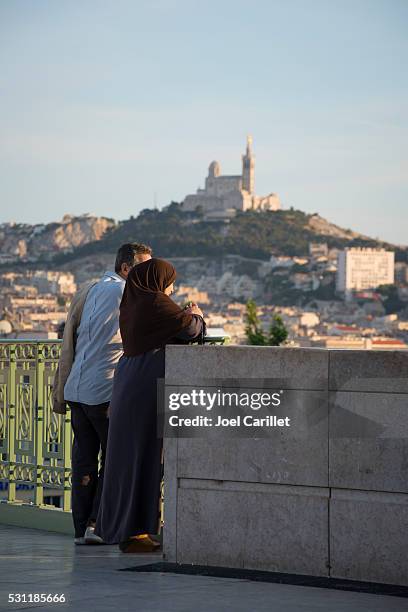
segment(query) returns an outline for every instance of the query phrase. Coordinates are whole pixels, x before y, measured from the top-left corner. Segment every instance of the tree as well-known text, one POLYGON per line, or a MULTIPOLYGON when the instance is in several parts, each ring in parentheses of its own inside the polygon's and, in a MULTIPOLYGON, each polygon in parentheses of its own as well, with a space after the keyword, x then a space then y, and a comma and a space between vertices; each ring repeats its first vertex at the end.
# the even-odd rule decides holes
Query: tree
POLYGON ((268 344, 271 346, 278 346, 283 343, 287 339, 288 335, 288 331, 284 324, 281 316, 276 313, 273 317, 271 325, 269 331, 268 344))
POLYGON ((383 304, 387 315, 388 314, 396 313, 404 308, 405 304, 399 297, 398 286, 391 284, 382 285, 377 288, 377 292, 381 294, 383 300, 383 304))
POLYGON ((245 330, 248 341, 250 345, 265 346, 278 346, 286 340, 288 336, 288 331, 286 328, 280 315, 275 314, 272 319, 268 334, 265 334, 262 329, 258 314, 257 313, 257 307, 255 301, 251 299, 247 302, 245 318, 246 325, 245 330))
POLYGON ((263 331, 261 327, 260 321, 257 312, 257 307, 255 301, 251 298, 246 305, 246 310, 245 319, 246 325, 245 330, 248 341, 250 345, 254 345, 263 346, 267 345, 267 340, 263 331))
POLYGON ((395 287, 393 284, 384 284, 377 287, 376 292, 380 294, 386 298, 388 298, 393 294, 395 287))

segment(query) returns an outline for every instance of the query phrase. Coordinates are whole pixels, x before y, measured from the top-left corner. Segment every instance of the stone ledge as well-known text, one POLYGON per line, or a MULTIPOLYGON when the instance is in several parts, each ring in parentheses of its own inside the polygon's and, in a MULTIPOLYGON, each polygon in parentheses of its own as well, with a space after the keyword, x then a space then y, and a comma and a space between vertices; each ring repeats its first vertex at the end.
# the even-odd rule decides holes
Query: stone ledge
POLYGON ((262 378, 286 378, 298 380, 300 385, 308 387, 309 381, 327 379, 328 373, 328 351, 323 349, 306 349, 275 347, 224 346, 193 346, 171 345, 166 348, 166 380, 181 380, 185 384, 193 383, 198 378, 228 378, 233 379, 262 378))

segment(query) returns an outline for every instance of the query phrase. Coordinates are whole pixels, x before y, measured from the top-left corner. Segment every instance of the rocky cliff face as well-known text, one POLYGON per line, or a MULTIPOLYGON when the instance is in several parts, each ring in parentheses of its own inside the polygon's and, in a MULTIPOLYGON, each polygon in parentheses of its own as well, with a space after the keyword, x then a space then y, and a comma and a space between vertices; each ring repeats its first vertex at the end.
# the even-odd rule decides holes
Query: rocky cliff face
POLYGON ((35 261, 39 259, 51 259, 57 252, 70 252, 75 248, 94 241, 100 240, 108 230, 116 226, 115 220, 89 215, 77 216, 65 215, 61 222, 37 225, 19 224, 0 224, 0 262, 25 261, 35 261))
POLYGON ((342 228, 328 221, 324 218, 317 214, 313 214, 308 220, 307 227, 318 235, 329 236, 347 240, 361 239, 370 240, 370 238, 351 230, 342 228))

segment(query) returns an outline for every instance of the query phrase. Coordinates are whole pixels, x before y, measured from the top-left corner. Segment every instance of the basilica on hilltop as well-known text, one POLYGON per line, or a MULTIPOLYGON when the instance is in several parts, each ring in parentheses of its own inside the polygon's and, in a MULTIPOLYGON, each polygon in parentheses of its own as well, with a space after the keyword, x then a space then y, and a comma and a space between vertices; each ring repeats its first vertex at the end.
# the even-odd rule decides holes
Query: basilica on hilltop
POLYGON ((205 180, 205 188, 197 190, 195 194, 187 195, 182 204, 183 211, 194 211, 199 207, 202 211, 206 220, 228 219, 238 211, 253 210, 268 210, 275 211, 281 208, 279 197, 274 193, 264 196, 255 195, 255 160, 252 150, 252 138, 248 135, 246 151, 242 158, 242 173, 238 175, 221 175, 220 165, 216 160, 210 164, 208 175, 205 180))

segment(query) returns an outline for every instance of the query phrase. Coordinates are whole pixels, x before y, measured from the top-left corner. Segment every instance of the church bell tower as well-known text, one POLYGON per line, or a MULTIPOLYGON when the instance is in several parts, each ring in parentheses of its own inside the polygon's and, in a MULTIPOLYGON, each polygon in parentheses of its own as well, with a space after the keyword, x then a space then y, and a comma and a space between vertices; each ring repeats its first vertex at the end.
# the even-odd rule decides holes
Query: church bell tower
POLYGON ((246 153, 242 157, 242 188, 248 192, 252 195, 254 195, 254 182, 255 178, 254 173, 255 159, 252 153, 252 137, 247 135, 247 142, 246 153))

